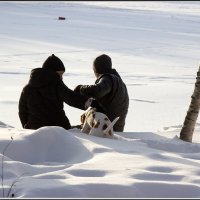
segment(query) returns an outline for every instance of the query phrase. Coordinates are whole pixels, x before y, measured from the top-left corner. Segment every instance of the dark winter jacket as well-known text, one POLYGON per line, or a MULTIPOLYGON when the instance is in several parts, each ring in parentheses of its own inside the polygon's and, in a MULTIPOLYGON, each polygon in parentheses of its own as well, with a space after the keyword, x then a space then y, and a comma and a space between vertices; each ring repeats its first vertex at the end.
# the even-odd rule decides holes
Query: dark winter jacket
POLYGON ((31 71, 30 79, 27 85, 23 89, 20 97, 19 104, 19 116, 23 127, 29 129, 36 129, 45 126, 58 126, 62 127, 66 129, 70 129, 71 127, 69 120, 65 114, 63 102, 71 106, 81 109, 85 110, 85 102, 87 99, 71 90, 65 85, 59 75, 54 71, 42 68, 36 68, 31 71))
POLYGON ((126 116, 127 116, 129 104, 129 98, 127 88, 120 76, 115 69, 112 69, 111 73, 106 73, 99 76, 94 85, 82 85, 80 88, 80 93, 96 99, 105 110, 105 113, 109 118, 112 122, 118 115, 120 118, 117 122, 114 127, 114 131, 118 131, 122 132, 124 129, 126 116))

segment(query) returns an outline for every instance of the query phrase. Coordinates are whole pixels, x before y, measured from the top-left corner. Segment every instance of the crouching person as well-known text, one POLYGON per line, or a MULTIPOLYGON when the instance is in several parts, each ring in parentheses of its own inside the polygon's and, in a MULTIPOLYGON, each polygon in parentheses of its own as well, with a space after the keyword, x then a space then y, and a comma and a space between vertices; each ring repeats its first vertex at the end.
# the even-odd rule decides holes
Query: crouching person
POLYGON ((86 103, 88 99, 82 95, 76 93, 65 85, 62 79, 62 77, 65 71, 65 67, 62 61, 56 56, 53 54, 47 58, 43 64, 42 68, 36 68, 32 70, 30 75, 30 79, 27 85, 23 89, 20 97, 18 106, 19 112, 19 117, 23 128, 30 129, 37 129, 44 126, 59 126, 68 129, 72 128, 69 120, 65 113, 64 108, 64 102, 70 106, 80 109, 84 110, 87 108, 86 103))
POLYGON ((126 117, 128 112, 129 104, 129 97, 127 88, 125 84, 116 69, 112 68, 112 62, 111 58, 107 55, 103 54, 94 59, 93 66, 93 70, 96 77, 95 85, 78 85, 74 90, 76 92, 91 98, 93 98, 96 100, 90 105, 93 107, 97 107, 97 111, 101 105, 101 111, 108 116, 112 122, 116 117, 120 117, 116 123, 113 128, 115 132, 116 131, 123 132, 125 124, 126 117))

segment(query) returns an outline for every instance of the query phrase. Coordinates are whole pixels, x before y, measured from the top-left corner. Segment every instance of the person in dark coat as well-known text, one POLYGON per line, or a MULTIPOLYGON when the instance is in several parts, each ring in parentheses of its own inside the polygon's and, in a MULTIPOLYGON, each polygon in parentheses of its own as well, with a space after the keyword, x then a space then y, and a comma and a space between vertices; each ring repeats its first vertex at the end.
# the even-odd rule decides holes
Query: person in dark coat
MULTIPOLYGON (((125 84, 119 74, 116 70, 112 68, 112 62, 111 58, 107 55, 104 54, 99 56, 94 60, 93 64, 93 68, 96 78, 97 78, 94 85, 79 85, 75 87, 74 91, 87 96, 87 97, 94 98, 97 103, 103 108, 103 111, 109 118, 112 122, 116 117, 120 117, 118 121, 116 123, 113 128, 115 132, 116 131, 123 132, 125 124, 125 120, 128 112, 129 104, 129 97, 126 85, 125 84)), ((95 102, 94 102, 90 105, 95 108, 95 102)), ((98 112, 98 107, 97 110, 98 112)), ((102 108, 101 111, 102 113, 102 108)))
POLYGON ((84 96, 76 93, 65 85, 62 79, 62 76, 65 71, 65 67, 62 61, 56 56, 53 54, 49 56, 43 64, 42 68, 36 68, 31 70, 30 79, 27 85, 23 89, 20 96, 18 108, 19 108, 19 117, 23 128, 30 129, 37 129, 44 126, 59 126, 68 129, 72 128, 72 127, 68 118, 65 114, 64 107, 64 102, 70 106, 84 110, 88 107, 86 107, 87 98, 84 96))

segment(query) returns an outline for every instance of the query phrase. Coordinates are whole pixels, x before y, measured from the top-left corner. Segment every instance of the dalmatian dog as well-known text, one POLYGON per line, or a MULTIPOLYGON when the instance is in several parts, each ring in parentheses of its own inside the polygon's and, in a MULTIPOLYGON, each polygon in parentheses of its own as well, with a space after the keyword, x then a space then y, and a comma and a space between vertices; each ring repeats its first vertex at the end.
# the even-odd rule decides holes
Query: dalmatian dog
POLYGON ((91 135, 96 136, 109 138, 113 138, 114 136, 113 131, 113 127, 119 118, 119 117, 116 118, 111 122, 108 117, 104 114, 100 112, 97 112, 95 108, 91 107, 87 107, 89 108, 81 115, 81 132, 91 135))

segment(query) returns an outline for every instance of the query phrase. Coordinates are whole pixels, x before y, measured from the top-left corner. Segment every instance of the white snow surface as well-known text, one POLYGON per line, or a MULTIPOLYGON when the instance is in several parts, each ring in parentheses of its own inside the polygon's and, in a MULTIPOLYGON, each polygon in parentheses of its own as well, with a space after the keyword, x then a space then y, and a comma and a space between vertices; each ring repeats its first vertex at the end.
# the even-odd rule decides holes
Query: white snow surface
MULTIPOLYGON (((200 2, 196 1, 108 1, 0 1, 0 10, 0 102, 0 174, 1 178, 0 197, 33 198, 200 198, 200 122, 197 118, 192 144, 179 139, 181 129, 190 103, 199 66, 200 45, 200 2), (77 129, 66 130, 60 127, 43 127, 37 130, 28 130, 22 128, 18 115, 18 102, 22 89, 29 80, 30 71, 34 68, 41 67, 45 59, 53 53, 65 63, 66 70, 63 80, 68 87, 72 89, 79 84, 94 84, 95 78, 92 68, 93 59, 101 54, 106 53, 112 58, 113 66, 120 74, 127 86, 130 99, 130 105, 124 132, 115 132, 115 139, 101 138, 84 134, 77 129), (65 20, 58 20, 59 15, 67 18, 65 20)), ((80 116, 84 111, 65 105, 65 111, 72 125, 80 124, 80 116)))

